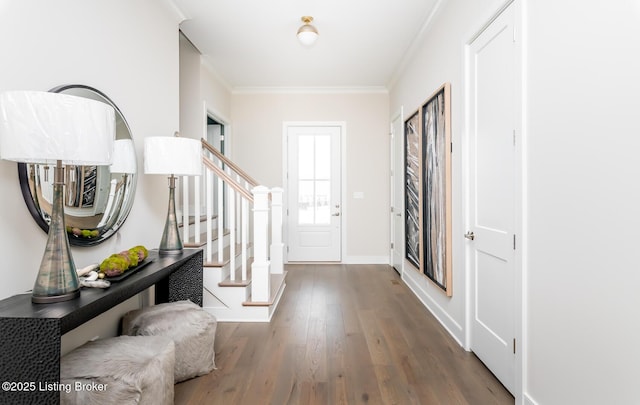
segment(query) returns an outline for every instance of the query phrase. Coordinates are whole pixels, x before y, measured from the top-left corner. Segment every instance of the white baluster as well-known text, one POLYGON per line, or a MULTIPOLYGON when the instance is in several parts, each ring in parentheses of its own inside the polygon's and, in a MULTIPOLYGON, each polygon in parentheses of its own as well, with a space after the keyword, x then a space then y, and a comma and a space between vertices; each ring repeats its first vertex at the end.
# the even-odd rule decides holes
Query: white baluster
POLYGON ((200 243, 201 223, 200 225, 201 211, 200 201, 201 193, 200 191, 201 187, 201 181, 202 181, 201 177, 196 177, 194 180, 194 213, 195 221, 194 223, 195 243, 198 244, 200 243))
POLYGON ((270 258, 271 268, 271 273, 276 274, 283 274, 284 247, 282 235, 283 213, 282 205, 283 207, 283 188, 276 187, 271 190, 271 236, 270 258))
POLYGON ((241 249, 242 281, 247 280, 247 250, 248 230, 249 208, 249 201, 245 198, 240 197, 242 201, 241 226, 241 249))
POLYGON ((252 265, 252 301, 259 302, 270 302, 270 279, 269 262, 267 256, 268 232, 269 211, 268 204, 268 197, 269 189, 263 186, 256 186, 252 191, 254 198, 254 205, 253 214, 254 220, 253 224, 254 228, 253 236, 254 240, 254 261, 252 265))
POLYGON ((217 199, 218 204, 217 209, 217 214, 218 216, 217 221, 218 227, 217 231, 218 239, 217 243, 218 249, 218 262, 221 263, 223 262, 224 252, 224 212, 223 195, 224 183, 222 179, 218 176, 217 199))
POLYGON ((235 281, 236 277, 235 271, 236 269, 236 256, 235 252, 236 248, 236 244, 235 213, 236 213, 235 206, 235 191, 232 187, 228 187, 228 199, 229 197, 228 206, 229 210, 228 223, 230 224, 229 247, 230 263, 229 261, 230 269, 230 280, 235 281))
POLYGON ((214 191, 213 182, 213 173, 209 168, 206 172, 206 216, 207 214, 206 223, 206 236, 207 240, 206 249, 206 262, 212 262, 212 231, 213 225, 212 221, 213 211, 213 195, 214 191))
POLYGON ((182 188, 183 194, 182 209, 183 239, 183 243, 187 243, 189 240, 189 176, 182 176, 182 188))
MULTIPOLYGON (((236 200, 236 220, 235 224, 237 229, 239 230, 236 234, 236 242, 234 243, 238 244, 241 243, 241 226, 242 210, 241 212, 242 197, 240 194, 236 200)), ((241 180, 242 180, 240 176, 238 174, 236 177, 237 183, 241 185, 242 184, 241 180)))

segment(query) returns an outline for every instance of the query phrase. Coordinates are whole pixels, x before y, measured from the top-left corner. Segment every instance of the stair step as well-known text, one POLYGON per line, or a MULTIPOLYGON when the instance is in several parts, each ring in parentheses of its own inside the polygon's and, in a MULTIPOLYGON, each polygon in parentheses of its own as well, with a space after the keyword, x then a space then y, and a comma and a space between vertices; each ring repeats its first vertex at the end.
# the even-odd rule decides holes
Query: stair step
MULTIPOLYGON (((205 232, 200 234, 200 242, 196 243, 195 241, 190 241, 183 243, 184 247, 193 248, 199 248, 206 245, 207 243, 207 233, 205 232)), ((212 234, 212 242, 217 241, 218 237, 218 233, 216 229, 212 234)), ((223 236, 226 236, 230 234, 230 232, 228 229, 224 229, 223 232, 223 236)))
POLYGON ((235 280, 231 280, 230 276, 218 284, 218 286, 223 287, 245 287, 251 284, 251 263, 253 262, 253 258, 247 258, 247 279, 242 281, 242 271, 241 267, 234 270, 236 275, 235 280))
POLYGON ((279 290, 283 287, 287 272, 286 271, 282 274, 271 274, 270 287, 271 287, 270 296, 270 301, 267 302, 251 301, 251 297, 249 297, 249 301, 246 301, 241 304, 244 306, 259 306, 264 307, 273 305, 275 301, 278 297, 279 290))
MULTIPOLYGON (((188 224, 190 225, 194 225, 196 221, 196 217, 194 216, 190 216, 188 217, 189 219, 188 224)), ((184 226, 184 222, 182 220, 182 214, 181 216, 180 214, 179 219, 178 227, 182 228, 184 226)), ((199 222, 206 222, 207 218, 206 213, 205 215, 201 215, 199 218, 199 222)), ((211 218, 213 219, 211 220, 216 220, 218 216, 217 214, 213 214, 211 218)))
MULTIPOLYGON (((230 262, 229 256, 230 258, 230 247, 226 246, 223 251, 223 257, 225 258, 222 262, 214 261, 210 262, 206 261, 203 263, 203 267, 212 267, 214 268, 219 267, 223 267, 230 262)), ((236 244, 235 247, 236 257, 241 256, 241 244, 236 244)), ((247 250, 251 247, 252 243, 247 243, 247 250)), ((217 253, 214 253, 213 256, 217 258, 217 253)))

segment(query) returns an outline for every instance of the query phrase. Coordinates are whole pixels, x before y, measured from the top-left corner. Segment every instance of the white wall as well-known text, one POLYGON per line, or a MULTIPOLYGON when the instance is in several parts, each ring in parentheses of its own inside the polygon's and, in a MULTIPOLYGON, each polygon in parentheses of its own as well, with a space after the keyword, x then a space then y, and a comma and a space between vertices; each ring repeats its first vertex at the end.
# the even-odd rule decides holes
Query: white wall
MULTIPOLYGON (((515 400, 529 404, 567 404, 638 403, 636 382, 640 372, 640 324, 638 320, 640 273, 636 269, 635 245, 639 240, 636 230, 640 227, 637 152, 640 148, 640 124, 637 117, 640 63, 640 2, 630 0, 614 2, 575 2, 548 0, 523 1, 525 48, 525 124, 526 156, 524 262, 525 294, 523 298, 525 331, 524 342, 524 393, 515 400)), ((413 111, 440 84, 449 80, 452 86, 454 212, 462 213, 461 182, 464 98, 464 45, 502 5, 504 1, 447 0, 437 15, 423 42, 391 90, 390 116, 403 105, 406 113, 413 111)), ((454 214, 453 228, 454 246, 453 298, 448 299, 427 281, 406 270, 405 280, 460 342, 464 341, 465 285, 463 262, 463 217, 454 214)))
POLYGON ((212 115, 226 124, 230 121, 231 92, 226 85, 208 66, 198 50, 182 33, 180 39, 180 126, 183 136, 198 139, 205 137, 206 119, 204 115, 204 108, 206 107, 208 114, 212 115))
MULTIPOLYGON (((205 102, 208 113, 213 115, 218 121, 227 125, 225 136, 232 137, 231 126, 231 91, 227 84, 215 74, 204 60, 201 64, 201 69, 200 73, 201 79, 201 93, 202 97, 205 102)), ((225 153, 230 152, 227 149, 225 153)))
POLYGON ((638 379, 640 375, 640 293, 640 273, 637 262, 640 196, 638 157, 640 146, 640 126, 637 97, 640 92, 640 1, 577 2, 537 0, 528 2, 528 106, 528 240, 528 393, 538 404, 627 404, 638 403, 638 379))
POLYGON ((179 52, 180 56, 180 128, 181 136, 190 138, 199 139, 203 136, 203 128, 205 124, 203 113, 203 103, 201 95, 200 58, 200 53, 181 33, 180 38, 179 52))
POLYGON ((259 182, 271 187, 283 185, 283 121, 342 121, 346 123, 346 180, 346 193, 343 197, 346 233, 346 249, 343 253, 343 262, 388 263, 389 251, 389 138, 388 94, 384 93, 300 94, 291 93, 241 94, 232 95, 232 123, 233 127, 232 142, 234 160, 259 182), (353 199, 353 192, 364 192, 364 199, 353 199))
POLYGON ((450 0, 443 3, 427 29, 422 43, 417 44, 414 53, 395 82, 390 92, 390 105, 389 116, 393 115, 403 107, 405 119, 411 115, 445 82, 451 83, 451 104, 453 152, 452 157, 452 232, 453 236, 452 297, 447 297, 444 292, 406 261, 403 274, 403 279, 461 345, 465 345, 465 301, 466 279, 463 252, 464 247, 462 236, 464 232, 462 192, 462 171, 464 111, 464 46, 500 7, 505 2, 498 0, 481 2, 462 0, 450 0))
MULTIPOLYGON (((178 18, 161 2, 150 0, 130 1, 126 0, 104 1, 62 0, 53 2, 30 0, 15 1, 3 0, 0 4, 0 32, 2 55, 0 66, 0 90, 48 90, 61 84, 85 84, 101 90, 117 104, 131 128, 141 171, 143 139, 147 136, 172 135, 178 127, 178 18)), ((21 195, 15 162, 0 161, 0 187, 3 191, 0 213, 0 256, 4 259, 0 271, 0 299, 31 289, 44 251, 47 236, 35 223, 28 211, 21 195)), ((86 248, 72 247, 72 253, 78 266, 100 261, 109 254, 140 244, 153 248, 157 246, 162 233, 168 195, 166 180, 160 176, 145 176, 141 174, 134 204, 128 219, 117 235, 96 247, 86 248)), ((104 322, 104 334, 115 334, 115 320, 104 322)), ((93 330, 91 336, 103 333, 93 330)))

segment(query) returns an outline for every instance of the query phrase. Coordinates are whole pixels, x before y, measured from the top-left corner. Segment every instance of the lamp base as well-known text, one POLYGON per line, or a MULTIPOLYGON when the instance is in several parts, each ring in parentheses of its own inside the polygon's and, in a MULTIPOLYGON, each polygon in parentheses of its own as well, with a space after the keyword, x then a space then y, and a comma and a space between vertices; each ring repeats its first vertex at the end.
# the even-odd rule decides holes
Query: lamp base
POLYGON ((80 296, 80 286, 74 262, 70 251, 64 219, 63 198, 63 184, 64 170, 60 161, 58 161, 54 173, 53 197, 51 218, 45 250, 32 293, 32 302, 45 304, 71 300, 80 296))
POLYGON ((159 255, 178 255, 182 253, 183 251, 183 249, 160 249, 159 247, 158 251, 159 255))
POLYGON ((167 216, 163 233, 159 247, 159 255, 175 255, 180 254, 183 250, 183 245, 179 233, 175 205, 175 182, 176 178, 173 175, 169 177, 169 202, 167 216))
POLYGON ((80 289, 75 291, 71 292, 65 294, 53 296, 32 296, 32 303, 40 303, 45 304, 65 301, 72 300, 80 296, 80 289))

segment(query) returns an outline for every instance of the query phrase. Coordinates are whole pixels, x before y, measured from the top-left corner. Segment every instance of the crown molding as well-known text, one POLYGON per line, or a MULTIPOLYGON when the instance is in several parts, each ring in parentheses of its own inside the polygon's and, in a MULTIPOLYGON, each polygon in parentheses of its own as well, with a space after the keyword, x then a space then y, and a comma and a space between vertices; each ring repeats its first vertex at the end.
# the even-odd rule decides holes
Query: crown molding
POLYGON ((175 2, 174 0, 163 0, 162 2, 165 6, 167 10, 173 14, 178 20, 179 24, 186 20, 190 18, 175 2))
POLYGON ((211 62, 210 57, 206 55, 201 53, 201 64, 213 78, 215 78, 230 94, 233 93, 233 88, 214 68, 211 62))
POLYGON ((431 27, 434 21, 435 16, 438 14, 447 0, 437 0, 436 4, 426 18, 419 31, 405 51, 402 57, 396 66, 386 87, 390 90, 394 86, 406 68, 409 63, 413 58, 418 50, 419 46, 423 41, 431 27))
POLYGON ((337 87, 327 86, 325 87, 322 86, 318 87, 234 87, 232 90, 232 94, 388 94, 388 90, 387 87, 381 86, 373 86, 359 87, 353 86, 337 87))

